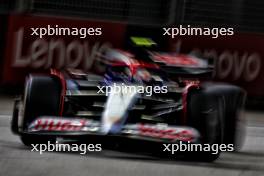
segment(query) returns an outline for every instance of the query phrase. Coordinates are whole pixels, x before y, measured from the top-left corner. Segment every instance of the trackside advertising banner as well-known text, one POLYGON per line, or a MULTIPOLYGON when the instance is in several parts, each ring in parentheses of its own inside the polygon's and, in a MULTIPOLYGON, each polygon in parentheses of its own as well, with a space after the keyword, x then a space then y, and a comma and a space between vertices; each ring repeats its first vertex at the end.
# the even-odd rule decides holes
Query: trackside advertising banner
POLYGON ((79 68, 89 70, 92 68, 99 53, 110 47, 122 47, 124 43, 125 29, 125 25, 123 24, 107 22, 100 22, 76 19, 69 19, 49 17, 33 16, 23 16, 11 15, 9 18, 9 23, 7 37, 7 42, 5 52, 5 58, 3 70, 3 78, 2 83, 9 84, 22 83, 26 75, 31 72, 41 72, 46 71, 51 67, 60 69, 67 68, 79 68), (64 35, 64 30, 68 33, 70 30, 70 35, 64 35))
POLYGON ((235 31, 233 36, 220 36, 217 38, 202 36, 177 36, 173 38, 162 35, 162 27, 146 28, 118 23, 99 21, 85 20, 42 16, 10 15, 8 21, 8 28, 6 36, 6 43, 3 49, 4 55, 2 61, 2 84, 23 84, 24 79, 27 74, 33 72, 38 72, 42 73, 49 70, 51 67, 60 69, 69 68, 80 68, 86 70, 91 70, 94 66, 99 53, 103 52, 107 49, 112 47, 123 48, 128 39, 131 35, 151 37, 161 45, 163 49, 174 52, 193 53, 202 57, 210 59, 215 65, 214 79, 220 81, 224 81, 241 86, 248 91, 249 96, 264 96, 264 79, 263 62, 264 52, 263 48, 264 44, 264 35, 254 34, 242 34, 235 31), (64 30, 70 30, 70 35, 62 35, 64 30))
POLYGON ((199 56, 209 59, 214 63, 215 67, 214 79, 218 81, 224 81, 241 86, 247 90, 250 96, 257 96, 264 95, 264 72, 263 68, 264 60, 264 52, 263 48, 264 44, 264 35, 237 34, 231 36, 222 36, 216 39, 210 37, 202 36, 183 36, 170 39, 170 51, 177 52, 192 53, 199 56))

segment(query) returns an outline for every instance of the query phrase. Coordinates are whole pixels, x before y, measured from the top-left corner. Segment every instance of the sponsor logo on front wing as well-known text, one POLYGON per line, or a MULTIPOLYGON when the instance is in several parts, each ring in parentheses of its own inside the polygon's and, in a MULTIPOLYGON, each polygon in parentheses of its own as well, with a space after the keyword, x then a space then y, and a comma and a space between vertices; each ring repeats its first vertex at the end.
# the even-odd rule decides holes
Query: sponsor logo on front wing
POLYGON ((92 131, 98 131, 100 123, 92 120, 82 119, 73 118, 69 119, 65 118, 47 117, 41 117, 43 118, 39 118, 32 123, 31 124, 29 127, 29 131, 33 131, 31 132, 38 131, 92 131))
POLYGON ((147 137, 163 139, 174 141, 180 140, 181 141, 195 141, 198 139, 199 135, 199 133, 194 129, 187 127, 173 127, 169 126, 166 124, 158 124, 154 125, 148 124, 135 124, 133 125, 128 125, 124 128, 123 133, 127 134, 136 135, 147 137))
MULTIPOLYGON (((139 124, 132 124, 124 125, 123 129, 121 132, 121 134, 140 136, 144 137, 155 138, 173 141, 178 141, 176 140, 185 141, 196 141, 199 137, 199 133, 195 129, 187 127, 179 127, 169 126, 166 124, 143 124, 137 123, 139 124)), ((36 119, 29 127, 29 131, 33 132, 40 131, 73 131, 100 132, 101 123, 98 121, 83 119, 74 118, 68 119, 70 118, 47 117, 42 117, 36 119)))

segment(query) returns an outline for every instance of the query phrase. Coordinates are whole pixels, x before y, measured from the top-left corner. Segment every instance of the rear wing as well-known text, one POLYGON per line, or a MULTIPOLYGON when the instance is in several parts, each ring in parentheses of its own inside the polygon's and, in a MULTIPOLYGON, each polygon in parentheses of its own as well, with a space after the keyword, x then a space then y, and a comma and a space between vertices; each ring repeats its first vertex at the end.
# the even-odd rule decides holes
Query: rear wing
POLYGON ((211 77, 213 73, 214 68, 208 61, 208 60, 196 57, 191 55, 177 54, 164 53, 152 52, 151 57, 153 61, 154 62, 160 66, 160 68, 170 75, 174 75, 184 77, 211 77))
POLYGON ((159 65, 162 70, 168 74, 174 76, 181 77, 196 78, 196 77, 200 78, 207 77, 205 78, 212 77, 214 67, 210 64, 208 60, 191 55, 177 54, 175 53, 157 52, 157 43, 150 38, 140 37, 132 37, 130 38, 131 46, 131 50, 138 60, 139 59, 143 60, 147 62, 153 62, 159 65))

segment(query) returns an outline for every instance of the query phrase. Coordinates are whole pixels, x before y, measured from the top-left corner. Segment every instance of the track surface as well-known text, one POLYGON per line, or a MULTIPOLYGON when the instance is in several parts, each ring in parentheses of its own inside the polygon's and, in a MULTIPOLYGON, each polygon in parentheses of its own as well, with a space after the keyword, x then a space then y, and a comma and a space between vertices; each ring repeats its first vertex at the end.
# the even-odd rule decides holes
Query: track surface
POLYGON ((77 176, 81 175, 90 176, 115 176, 134 175, 132 176, 143 175, 152 176, 157 175, 202 176, 264 176, 264 112, 246 112, 246 116, 248 120, 246 140, 245 144, 241 152, 237 153, 222 153, 220 159, 213 163, 204 163, 177 161, 155 158, 137 154, 132 154, 109 150, 103 150, 102 152, 95 154, 82 155, 74 153, 59 153, 51 152, 40 155, 39 153, 30 151, 31 149, 23 146, 20 142, 18 137, 13 135, 10 131, 9 126, 12 109, 12 98, 0 96, 0 176, 48 176, 52 175, 61 176, 77 176))

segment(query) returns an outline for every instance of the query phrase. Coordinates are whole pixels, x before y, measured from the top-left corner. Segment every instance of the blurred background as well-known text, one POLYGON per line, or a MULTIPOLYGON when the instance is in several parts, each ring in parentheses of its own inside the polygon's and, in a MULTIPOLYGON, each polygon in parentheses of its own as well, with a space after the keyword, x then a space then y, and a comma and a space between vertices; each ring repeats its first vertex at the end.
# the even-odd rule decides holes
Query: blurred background
POLYGON ((213 2, 206 0, 197 1, 191 0, 154 0, 81 0, 77 1, 69 0, 2 0, 0 3, 0 60, 1 64, 0 81, 0 85, 10 88, 17 88, 23 85, 25 75, 30 72, 37 72, 45 70, 51 67, 55 67, 61 69, 69 67, 80 67, 84 60, 91 59, 94 50, 99 50, 100 47, 94 48, 95 43, 100 43, 101 46, 106 43, 110 43, 114 47, 118 47, 123 48, 127 46, 127 41, 130 36, 144 36, 152 38, 157 42, 162 50, 185 53, 193 53, 208 59, 212 59, 215 64, 215 70, 214 79, 229 82, 243 87, 248 91, 251 102, 256 106, 260 103, 264 96, 263 90, 264 86, 263 81, 264 74, 262 67, 262 58, 264 55, 262 47, 264 40, 263 36, 264 26, 263 18, 264 3, 259 0, 250 1, 248 0, 240 0, 224 1, 216 0, 213 2), (38 36, 31 36, 31 27, 47 27, 47 25, 65 27, 103 27, 103 35, 100 37, 91 37, 84 39, 68 36, 46 36, 44 40, 49 49, 44 53, 37 57, 32 57, 32 46, 39 41, 38 36), (180 25, 191 25, 191 27, 219 27, 234 28, 235 36, 223 36, 216 39, 204 36, 183 36, 172 39, 167 36, 163 36, 163 27, 176 27, 180 25), (86 57, 78 57, 78 48, 87 53, 86 57), (75 51, 68 51, 68 47, 74 44, 75 51), (62 41, 61 46, 55 46, 57 41, 62 41), (88 43, 89 47, 85 47, 88 43))
POLYGON ((260 0, 198 0, 68 0, 0 0, 0 168, 0 175, 122 175, 204 175, 237 175, 241 176, 256 175, 264 175, 264 115, 263 111, 264 103, 264 49, 264 2, 260 0), (215 70, 213 80, 231 83, 242 87, 248 92, 247 108, 245 112, 248 124, 244 148, 241 152, 232 154, 224 154, 217 163, 210 164, 175 161, 168 161, 114 152, 103 153, 98 156, 93 155, 84 157, 72 154, 55 154, 51 153, 40 156, 31 152, 21 146, 17 138, 10 133, 9 122, 13 107, 13 98, 22 92, 25 76, 30 72, 41 73, 47 72, 51 67, 60 69, 71 68, 80 68, 88 70, 92 68, 83 64, 87 59, 95 60, 95 53, 105 46, 126 48, 129 36, 141 36, 153 38, 160 46, 160 50, 183 53, 191 53, 213 61, 215 65, 215 70), (194 27, 234 27, 235 36, 223 36, 216 39, 204 36, 180 36, 173 39, 163 35, 162 27, 176 27, 180 25, 190 25, 194 27), (72 36, 46 36, 42 39, 31 35, 31 28, 45 27, 49 25, 58 25, 62 27, 100 27, 104 30, 102 36, 96 37, 91 36, 84 39, 72 36), (33 46, 41 41, 46 49, 41 55, 37 55, 32 51, 33 46))

